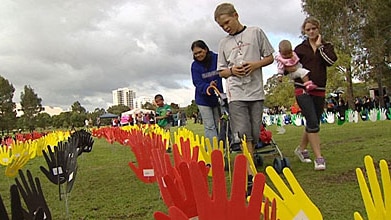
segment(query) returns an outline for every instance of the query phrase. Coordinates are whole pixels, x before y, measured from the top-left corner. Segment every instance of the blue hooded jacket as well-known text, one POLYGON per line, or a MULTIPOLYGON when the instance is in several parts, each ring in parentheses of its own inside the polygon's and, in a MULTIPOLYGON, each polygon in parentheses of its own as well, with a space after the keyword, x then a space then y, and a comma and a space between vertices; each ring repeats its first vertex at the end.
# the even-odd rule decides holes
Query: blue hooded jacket
POLYGON ((209 91, 213 94, 207 95, 206 91, 211 81, 217 81, 217 87, 221 93, 223 91, 222 82, 222 78, 220 77, 218 72, 216 71, 217 67, 217 54, 209 50, 207 57, 204 59, 210 59, 210 64, 208 69, 207 65, 205 61, 201 62, 196 60, 193 61, 191 68, 192 78, 193 84, 195 87, 195 101, 197 105, 213 107, 219 106, 218 99, 216 95, 214 94, 213 90, 209 91))

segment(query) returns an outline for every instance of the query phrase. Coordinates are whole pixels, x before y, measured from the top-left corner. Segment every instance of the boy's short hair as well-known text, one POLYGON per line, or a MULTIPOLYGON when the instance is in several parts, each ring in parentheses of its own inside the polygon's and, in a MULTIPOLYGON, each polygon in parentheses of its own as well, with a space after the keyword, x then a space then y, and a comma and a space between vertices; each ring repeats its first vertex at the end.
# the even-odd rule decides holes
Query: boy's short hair
POLYGON ((154 99, 157 100, 155 99, 160 99, 164 100, 163 96, 161 94, 157 94, 158 95, 155 95, 154 99))
POLYGON ((223 3, 219 5, 218 5, 215 10, 214 15, 215 21, 222 15, 230 15, 230 16, 237 12, 234 6, 230 3, 223 3))

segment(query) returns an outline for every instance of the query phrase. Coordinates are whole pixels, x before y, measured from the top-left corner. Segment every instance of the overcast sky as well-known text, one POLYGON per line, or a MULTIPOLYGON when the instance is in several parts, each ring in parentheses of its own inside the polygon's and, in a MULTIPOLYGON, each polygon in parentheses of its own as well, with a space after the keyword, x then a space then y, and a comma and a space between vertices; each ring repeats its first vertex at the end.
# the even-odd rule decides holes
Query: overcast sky
MULTIPOLYGON (((15 88, 14 101, 19 102, 24 85, 30 85, 42 100, 42 104, 67 109, 77 100, 89 111, 93 111, 96 107, 107 109, 112 103, 112 90, 127 87, 134 90, 138 96, 153 96, 158 93, 163 94, 167 103, 175 102, 182 107, 189 105, 194 97, 194 87, 191 81, 190 65, 193 60, 190 46, 193 40, 204 39, 212 51, 218 51, 218 41, 226 35, 213 19, 214 8, 222 1, 208 0, 32 0, 2 0, 0 6, 0 75, 10 81, 15 88)), ((300 0, 238 0, 232 2, 237 9, 241 23, 248 26, 257 26, 263 29, 276 50, 279 40, 290 39, 294 46, 301 42, 300 35, 300 26, 305 16, 302 12, 300 0)), ((277 71, 274 64, 264 69, 264 82, 277 71)))

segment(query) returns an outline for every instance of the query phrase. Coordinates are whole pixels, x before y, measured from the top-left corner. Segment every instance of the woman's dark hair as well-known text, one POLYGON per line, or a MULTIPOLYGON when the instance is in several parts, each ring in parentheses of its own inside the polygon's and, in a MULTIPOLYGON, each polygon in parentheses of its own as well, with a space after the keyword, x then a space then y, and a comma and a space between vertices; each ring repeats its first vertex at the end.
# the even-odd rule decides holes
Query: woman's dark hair
MULTIPOLYGON (((192 50, 196 47, 206 50, 207 52, 205 59, 201 61, 198 61, 202 63, 206 69, 208 69, 210 68, 212 59, 209 48, 206 43, 202 40, 195 40, 191 45, 191 50, 194 51, 192 50)), ((195 58, 193 54, 193 59, 197 61, 195 58)))

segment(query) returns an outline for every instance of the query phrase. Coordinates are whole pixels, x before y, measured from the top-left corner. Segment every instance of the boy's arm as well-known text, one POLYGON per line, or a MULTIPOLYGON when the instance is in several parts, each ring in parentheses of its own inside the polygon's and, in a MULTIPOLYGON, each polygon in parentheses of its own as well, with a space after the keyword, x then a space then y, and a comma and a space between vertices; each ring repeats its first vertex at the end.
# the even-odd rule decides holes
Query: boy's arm
POLYGON ((223 78, 227 78, 233 75, 232 68, 233 67, 225 69, 219 71, 219 76, 223 78))

